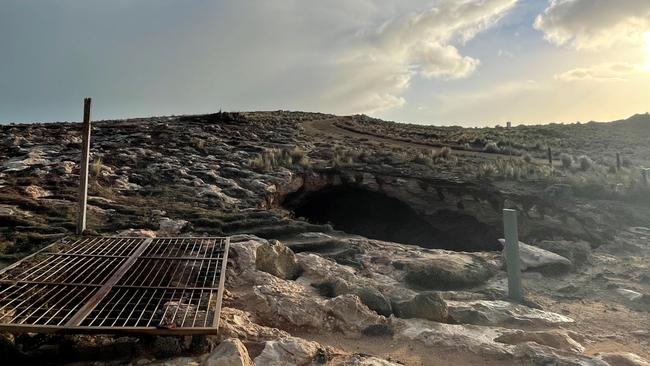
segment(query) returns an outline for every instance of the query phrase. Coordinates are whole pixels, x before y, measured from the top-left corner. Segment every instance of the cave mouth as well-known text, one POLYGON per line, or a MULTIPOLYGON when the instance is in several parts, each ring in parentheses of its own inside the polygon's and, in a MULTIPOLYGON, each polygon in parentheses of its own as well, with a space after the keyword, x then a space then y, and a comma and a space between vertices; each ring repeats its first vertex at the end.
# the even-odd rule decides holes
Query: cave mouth
POLYGON ((378 192, 352 186, 328 187, 315 192, 296 192, 286 197, 283 206, 293 212, 296 217, 301 217, 312 223, 321 224, 331 224, 335 229, 373 239, 415 245, 426 248, 473 252, 501 250, 497 232, 490 226, 480 222, 473 216, 458 211, 440 210, 428 220, 421 216, 406 203, 378 192))

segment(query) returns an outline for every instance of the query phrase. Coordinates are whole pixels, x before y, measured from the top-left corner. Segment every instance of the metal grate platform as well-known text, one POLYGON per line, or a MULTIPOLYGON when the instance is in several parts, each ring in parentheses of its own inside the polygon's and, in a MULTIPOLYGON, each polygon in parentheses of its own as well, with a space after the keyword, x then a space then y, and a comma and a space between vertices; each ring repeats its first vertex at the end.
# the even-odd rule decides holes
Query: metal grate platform
POLYGON ((88 237, 84 238, 65 238, 0 271, 0 331, 27 332, 108 333, 199 334, 213 334, 217 331, 224 287, 229 239, 212 237, 198 238, 151 238, 88 237))

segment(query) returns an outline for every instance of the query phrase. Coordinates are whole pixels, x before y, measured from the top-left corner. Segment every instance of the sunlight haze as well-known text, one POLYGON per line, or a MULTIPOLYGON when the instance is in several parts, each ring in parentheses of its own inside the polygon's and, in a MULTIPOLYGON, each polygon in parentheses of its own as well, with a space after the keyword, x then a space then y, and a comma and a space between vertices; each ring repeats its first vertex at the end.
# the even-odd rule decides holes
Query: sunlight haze
POLYGON ((293 1, 283 0, 225 1, 89 1, 67 0, 55 2, 4 0, 0 20, 0 122, 80 120, 79 101, 86 95, 95 99, 94 117, 101 119, 159 115, 204 113, 222 110, 300 110, 342 114, 364 113, 380 118, 412 123, 475 126, 502 124, 508 121, 527 124, 621 119, 650 109, 650 1, 536 0, 427 0, 293 1))

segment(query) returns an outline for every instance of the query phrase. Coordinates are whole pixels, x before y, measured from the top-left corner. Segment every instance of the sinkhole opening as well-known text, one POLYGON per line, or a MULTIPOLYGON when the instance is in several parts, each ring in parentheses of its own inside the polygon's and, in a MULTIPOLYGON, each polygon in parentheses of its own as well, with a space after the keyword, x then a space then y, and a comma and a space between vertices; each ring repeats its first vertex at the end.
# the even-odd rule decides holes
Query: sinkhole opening
POLYGON ((296 217, 301 217, 312 223, 323 224, 331 224, 335 229, 373 239, 414 245, 429 248, 476 252, 500 250, 501 246, 498 241, 499 236, 496 230, 489 225, 480 222, 473 216, 463 212, 451 210, 438 210, 433 216, 423 217, 407 204, 397 199, 378 192, 352 186, 337 186, 327 188, 314 192, 296 192, 286 197, 283 206, 292 211, 296 217))

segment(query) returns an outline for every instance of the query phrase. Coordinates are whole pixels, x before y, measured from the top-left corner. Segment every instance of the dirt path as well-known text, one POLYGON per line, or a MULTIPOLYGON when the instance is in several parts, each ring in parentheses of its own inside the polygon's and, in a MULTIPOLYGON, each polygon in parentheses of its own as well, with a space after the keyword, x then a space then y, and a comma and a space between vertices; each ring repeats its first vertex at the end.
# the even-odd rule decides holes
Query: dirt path
MULTIPOLYGON (((348 130, 335 125, 337 118, 331 118, 327 119, 306 121, 303 124, 305 134, 312 136, 316 136, 324 134, 336 138, 343 138, 348 137, 360 139, 365 139, 375 143, 383 143, 400 147, 422 149, 436 149, 440 151, 441 147, 436 147, 428 144, 422 143, 404 141, 387 137, 381 137, 371 134, 348 130)), ((506 158, 512 158, 513 156, 504 154, 494 153, 489 153, 478 151, 472 151, 457 149, 450 147, 455 155, 459 155, 473 157, 481 157, 489 159, 506 158)), ((533 158, 533 162, 542 165, 548 164, 547 159, 541 159, 533 158)), ((558 162, 554 161, 554 166, 558 166, 558 162)))

